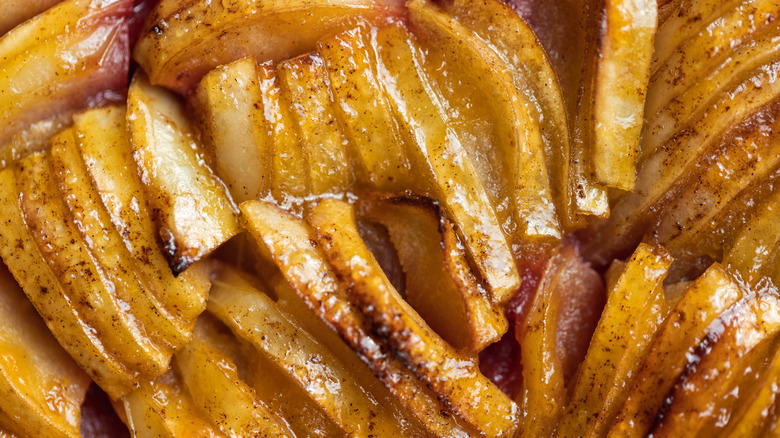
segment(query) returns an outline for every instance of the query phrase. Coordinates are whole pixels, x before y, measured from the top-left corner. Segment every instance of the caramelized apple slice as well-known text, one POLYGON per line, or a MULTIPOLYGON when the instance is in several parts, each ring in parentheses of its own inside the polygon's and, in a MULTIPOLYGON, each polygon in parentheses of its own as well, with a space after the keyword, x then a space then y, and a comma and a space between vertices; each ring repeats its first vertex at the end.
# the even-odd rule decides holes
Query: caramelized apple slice
POLYGON ((372 322, 375 330, 385 336, 404 362, 439 395, 441 401, 480 431, 490 437, 509 436, 515 431, 519 419, 517 406, 479 371, 476 361, 459 353, 436 334, 430 328, 393 287, 360 237, 356 227, 353 208, 345 202, 325 198, 313 208, 309 217, 325 253, 349 291, 351 299, 359 306, 372 322))
POLYGON ((80 436, 81 406, 90 382, 89 378, 58 344, 6 268, 0 264, 0 358, 0 428, 6 428, 21 435, 76 438, 80 436))
POLYGON ((253 56, 260 62, 271 61, 278 62, 313 50, 317 41, 340 28, 352 17, 373 17, 399 11, 400 0, 309 0, 294 2, 286 0, 231 0, 224 4, 216 5, 207 0, 191 1, 183 4, 174 0, 163 0, 153 10, 142 32, 134 54, 135 58, 149 75, 153 83, 163 85, 182 93, 194 87, 203 75, 217 66, 248 56, 253 56))
POLYGON ((134 77, 128 93, 128 124, 131 142, 148 198, 152 216, 156 223, 165 254, 174 273, 178 274, 234 235, 238 230, 235 208, 223 185, 201 158, 199 147, 181 107, 175 96, 163 89, 150 84, 143 73, 139 72, 134 77))
POLYGON ((243 220, 246 227, 257 241, 261 249, 277 266, 285 278, 311 311, 337 332, 342 339, 354 350, 396 398, 402 402, 431 433, 437 436, 465 437, 470 435, 452 414, 428 415, 432 412, 447 412, 431 392, 397 359, 387 353, 385 347, 371 331, 363 314, 347 299, 346 292, 338 286, 335 274, 328 265, 324 256, 315 244, 315 236, 307 224, 274 206, 259 200, 242 204, 243 220))
MULTIPOLYGON (((67 0, 13 30, 0 38, 0 89, 4 90, 0 99, 0 149, 5 149, 11 137, 39 120, 52 118, 62 113, 71 113, 90 104, 98 103, 113 95, 123 95, 126 86, 129 61, 128 32, 126 20, 132 9, 132 0, 67 0)), ((26 151, 15 151, 23 156, 26 151)))
POLYGON ((308 165, 311 194, 320 195, 327 193, 340 193, 350 188, 353 181, 352 167, 345 146, 347 142, 335 117, 335 112, 330 93, 327 72, 321 57, 317 54, 311 54, 283 62, 277 69, 283 91, 287 92, 293 115, 296 121, 306 159, 308 165))
POLYGON ((759 281, 769 273, 771 256, 774 249, 780 247, 780 228, 776 219, 780 211, 780 191, 775 191, 757 207, 751 218, 736 232, 732 241, 725 250, 723 264, 733 272, 737 273, 752 286, 756 286, 759 281))
POLYGON ((777 417, 776 404, 780 390, 780 350, 775 350, 765 371, 759 380, 753 392, 747 395, 745 402, 731 414, 731 420, 723 432, 723 436, 746 438, 765 435, 772 416, 777 417))
POLYGON ((14 27, 23 22, 45 11, 63 0, 8 0, 4 5, 4 14, 0 20, 0 36, 6 33, 14 27))
POLYGON ((195 109, 199 116, 199 124, 214 165, 214 171, 225 182, 234 200, 238 203, 251 199, 255 199, 267 194, 270 188, 270 166, 271 146, 263 113, 263 106, 256 62, 251 58, 244 58, 230 64, 216 68, 203 78, 196 90, 194 101, 195 109))
POLYGON ((59 342, 87 373, 97 383, 111 396, 118 397, 129 391, 134 382, 134 376, 117 359, 107 352, 105 347, 92 328, 76 310, 62 286, 47 265, 23 218, 19 203, 19 193, 12 168, 0 171, 0 206, 5 215, 0 223, 0 254, 10 270, 59 342))
POLYGON ((449 215, 457 225, 472 258, 480 273, 489 286, 493 299, 499 303, 505 303, 517 290, 521 282, 517 267, 493 208, 471 160, 451 127, 444 120, 445 109, 433 92, 431 82, 424 71, 421 51, 411 34, 399 25, 391 25, 378 30, 372 41, 378 56, 376 69, 383 91, 389 98, 395 117, 401 125, 414 171, 426 177, 444 204, 449 215))

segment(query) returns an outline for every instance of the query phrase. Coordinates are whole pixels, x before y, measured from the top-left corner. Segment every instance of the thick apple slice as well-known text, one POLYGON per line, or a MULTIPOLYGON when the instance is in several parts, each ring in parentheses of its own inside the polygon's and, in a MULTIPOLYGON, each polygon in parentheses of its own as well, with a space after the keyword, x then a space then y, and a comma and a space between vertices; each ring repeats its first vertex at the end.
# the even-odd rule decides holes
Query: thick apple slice
MULTIPOLYGON (((295 119, 308 166, 311 194, 318 195, 329 193, 341 193, 350 188, 354 178, 351 164, 346 147, 347 142, 336 118, 329 87, 328 74, 321 57, 317 54, 311 54, 283 62, 277 69, 283 92, 287 93, 293 115, 295 119)), ((302 162, 294 164, 300 166, 302 162)))
POLYGON ((436 436, 466 437, 470 435, 453 415, 427 415, 431 412, 447 412, 431 392, 395 357, 387 353, 384 344, 372 333, 364 315, 349 301, 344 290, 338 285, 335 274, 329 266, 322 252, 315 244, 315 235, 305 222, 265 202, 254 201, 241 204, 245 226, 257 241, 261 249, 277 266, 282 274, 309 309, 334 330, 358 355, 401 403, 405 405, 430 432, 436 436))
POLYGON ((753 393, 749 394, 743 404, 731 416, 731 420, 723 432, 723 436, 746 438, 767 435, 766 429, 772 417, 777 418, 776 405, 780 391, 780 350, 776 350, 766 370, 759 380, 753 393))
POLYGON ((352 206, 345 202, 332 199, 323 199, 312 209, 309 220, 316 232, 323 249, 353 301, 359 306, 372 322, 375 330, 385 336, 404 362, 439 395, 440 400, 477 429, 489 437, 510 436, 517 428, 519 413, 516 405, 480 372, 475 360, 461 354, 437 335, 400 295, 390 283, 375 259, 362 240, 357 230, 352 206))
POLYGON ((0 20, 0 35, 5 34, 14 27, 23 22, 45 11, 63 0, 9 0, 4 3, 4 13, 0 20))
POLYGON ((89 378, 57 343, 5 266, 0 265, 0 358, 0 428, 6 428, 24 436, 38 436, 75 438, 80 436, 79 424, 81 416, 80 409, 90 382, 89 378))
POLYGON ((691 353, 707 334, 710 324, 743 296, 743 291, 721 265, 714 264, 692 284, 661 326, 649 349, 644 362, 639 370, 620 412, 617 416, 608 436, 637 436, 646 434, 652 426, 657 413, 678 377, 683 371, 688 360, 685 353, 691 353))
POLYGON ((134 264, 134 271, 139 278, 150 298, 163 304, 171 319, 181 331, 190 333, 197 317, 205 308, 209 285, 202 270, 197 265, 174 277, 156 240, 156 231, 147 208, 146 196, 135 163, 126 128, 125 110, 121 107, 111 106, 84 112, 74 117, 74 127, 77 133, 78 146, 91 181, 98 193, 114 227, 122 238, 134 264))
MULTIPOLYGON (((126 87, 129 62, 128 30, 126 20, 132 10, 133 0, 68 0, 14 29, 0 39, 0 89, 4 90, 0 99, 0 148, 5 148, 11 137, 39 120, 49 119, 65 112, 70 113, 111 96, 123 95, 126 87)), ((26 151, 17 151, 23 155, 26 151)))
POLYGON ((244 58, 227 65, 218 67, 203 78, 196 90, 194 101, 195 109, 199 116, 199 125, 213 162, 215 172, 226 184, 234 200, 238 203, 264 196, 270 190, 270 166, 271 146, 263 113, 263 106, 256 62, 251 58, 244 58))
POLYGON ((771 267, 770 261, 773 250, 780 245, 780 225, 777 220, 780 210, 780 191, 775 191, 757 207, 751 218, 735 233, 734 237, 724 252, 723 265, 739 275, 752 286, 756 286, 759 281, 770 273, 771 267))
POLYGON ((248 56, 253 56, 260 62, 271 61, 278 62, 314 50, 317 40, 340 29, 346 22, 357 17, 372 17, 400 12, 401 0, 233 0, 217 5, 208 0, 200 0, 183 3, 173 0, 163 0, 153 10, 142 32, 134 54, 137 61, 148 72, 153 83, 163 85, 182 93, 194 87, 203 75, 217 66, 248 56))
POLYGON ((25 223, 19 204, 19 193, 12 168, 0 171, 0 206, 5 215, 0 223, 0 254, 12 273, 24 290, 26 294, 59 342, 87 373, 112 397, 118 397, 129 391, 134 382, 134 378, 124 365, 106 351, 105 347, 88 324, 76 310, 58 280, 49 269, 25 223))
POLYGON ((128 125, 135 158, 145 187, 153 219, 156 223, 165 254, 176 275, 226 241, 238 231, 236 210, 223 184, 212 172, 200 155, 201 151, 181 106, 176 97, 164 89, 151 85, 141 71, 134 76, 128 94, 128 125))
POLYGON ((409 32, 400 25, 394 24, 380 29, 373 35, 372 44, 378 56, 376 68, 383 91, 388 97, 396 119, 402 126, 402 131, 414 171, 427 175, 430 183, 442 201, 449 215, 457 225, 472 258, 480 273, 489 286, 493 299, 499 303, 505 303, 518 289, 521 281, 514 259, 498 219, 474 166, 452 128, 445 122, 444 115, 448 112, 432 90, 432 83, 425 73, 421 50, 409 32))

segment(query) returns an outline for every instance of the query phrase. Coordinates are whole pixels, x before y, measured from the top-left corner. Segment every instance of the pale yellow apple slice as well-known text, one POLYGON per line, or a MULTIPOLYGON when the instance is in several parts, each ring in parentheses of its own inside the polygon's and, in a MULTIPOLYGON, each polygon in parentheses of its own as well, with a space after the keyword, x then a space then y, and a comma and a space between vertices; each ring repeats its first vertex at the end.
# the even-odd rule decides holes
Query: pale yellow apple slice
POLYGON ((445 121, 453 128, 486 187, 500 187, 499 190, 487 192, 502 224, 510 217, 522 236, 531 240, 561 238, 561 230, 551 192, 546 163, 545 148, 540 126, 531 101, 515 87, 510 73, 511 69, 486 43, 430 2, 423 0, 414 0, 407 3, 410 19, 416 36, 427 49, 428 73, 440 100, 453 108, 443 114, 445 121), (459 118, 470 120, 474 117, 476 125, 483 124, 493 128, 488 130, 493 141, 486 144, 479 133, 461 132, 459 118), (447 72, 443 73, 437 70, 443 65, 447 72), (509 198, 510 205, 504 206, 509 198))
POLYGON ((358 386, 348 371, 331 353, 277 309, 273 301, 260 291, 230 284, 220 281, 218 276, 210 293, 208 309, 239 337, 244 339, 260 352, 272 360, 310 396, 347 435, 360 436, 401 436, 400 426, 358 386))
POLYGON ((122 95, 126 87, 129 62, 128 32, 126 18, 134 7, 131 0, 96 1, 92 0, 67 0, 0 37, 0 89, 5 90, 0 96, 0 148, 5 148, 12 136, 25 129, 34 122, 54 117, 62 113, 71 113, 92 103, 99 103, 112 93, 122 95))
POLYGON ((663 247, 641 244, 624 266, 616 281, 610 288, 606 305, 591 340, 587 355, 581 365, 571 395, 571 399, 556 432, 562 436, 604 436, 603 424, 610 422, 620 407, 626 390, 639 367, 656 330, 665 315, 663 290, 660 286, 673 259, 663 247))
POLYGON ((374 329, 385 336, 404 362, 439 395, 441 401, 482 433, 490 437, 511 436, 517 428, 519 417, 517 406, 481 373, 475 360, 461 354, 436 334, 392 286, 374 257, 365 245, 357 231, 353 207, 346 202, 332 199, 323 199, 312 210, 308 218, 319 238, 319 242, 342 282, 344 287, 348 287, 351 300, 359 306, 372 322, 374 329))
POLYGON ((399 129, 394 119, 387 99, 380 90, 371 62, 373 55, 370 51, 368 32, 372 31, 366 23, 361 22, 351 29, 332 38, 319 42, 318 49, 328 70, 330 86, 335 103, 335 110, 364 173, 367 180, 377 189, 394 191, 408 189, 414 182, 413 177, 410 173, 410 164, 403 147, 399 129))
POLYGON ((329 193, 340 193, 350 188, 354 180, 351 161, 346 148, 347 141, 337 121, 329 87, 328 74, 321 56, 317 54, 311 54, 283 62, 277 67, 278 75, 283 92, 287 93, 293 116, 297 123, 297 127, 308 166, 311 194, 318 195, 329 193))
POLYGON ((649 431, 658 412, 677 378, 682 372, 687 362, 686 352, 691 352, 707 334, 707 330, 711 323, 743 296, 743 291, 740 286, 720 264, 713 264, 704 274, 694 281, 660 327, 638 372, 624 404, 608 434, 610 437, 644 435, 649 431))
POLYGON ((80 436, 81 405, 91 380, 66 353, 48 331, 44 323, 6 268, 0 265, 0 358, 0 428, 12 430, 21 435, 76 438, 80 436))
POLYGON ((505 303, 517 290, 521 281, 513 256, 495 212, 473 165, 456 135, 444 120, 445 108, 434 94, 430 80, 424 72, 421 50, 409 32, 399 25, 391 25, 378 30, 371 43, 378 55, 376 68, 383 91, 388 97, 396 119, 400 123, 414 171, 426 174, 452 220, 456 223, 471 256, 481 275, 487 283, 494 300, 499 303, 505 303))
POLYGON ((0 35, 2 35, 21 23, 45 11, 63 0, 9 0, 4 3, 4 14, 0 20, 0 35))
POLYGON ((270 190, 270 168, 271 146, 263 113, 264 109, 259 81, 257 63, 251 58, 244 58, 230 64, 214 69, 203 78, 197 88, 194 98, 194 104, 204 141, 214 164, 214 170, 230 190, 231 195, 237 203, 265 196, 270 190))
POLYGON ((271 61, 278 62, 313 50, 319 39, 340 29, 347 21, 356 17, 372 17, 400 11, 401 2, 397 0, 233 0, 218 4, 205 0, 191 1, 183 3, 172 0, 164 0, 159 3, 148 18, 134 52, 135 58, 149 75, 153 83, 166 86, 182 93, 194 87, 203 75, 215 67, 248 56, 253 56, 260 62, 271 61))
POLYGON ((75 309, 70 299, 44 260, 23 218, 19 203, 19 195, 13 169, 7 169, 0 172, 0 205, 4 215, 0 225, 0 254, 14 276, 61 345, 77 362, 82 369, 112 397, 118 397, 129 391, 134 382, 134 377, 128 369, 108 352, 91 327, 75 309))
POLYGON ((735 233, 734 237, 724 250, 723 264, 733 272, 738 273, 745 281, 754 286, 769 273, 771 256, 773 252, 780 244, 780 227, 777 218, 780 213, 780 191, 775 191, 757 207, 749 220, 735 233))
POLYGON ((157 226, 160 239, 172 270, 178 274, 226 241, 238 231, 236 210, 224 186, 202 159, 200 149, 179 101, 170 92, 150 84, 142 72, 137 72, 128 91, 128 125, 132 147, 146 191, 152 217, 157 226))
POLYGON ((282 274, 309 309, 336 332, 368 366, 396 398, 400 400, 433 435, 438 436, 466 437, 470 434, 453 415, 427 415, 431 412, 448 412, 437 400, 434 394, 422 383, 395 357, 387 353, 384 344, 372 332, 364 316, 348 299, 344 290, 338 285, 336 277, 316 243, 316 236, 305 222, 266 202, 254 201, 241 204, 244 225, 256 240, 262 250, 277 266, 282 274))
POLYGON ((92 183, 100 197, 114 227, 122 238, 134 264, 134 270, 151 300, 160 302, 167 311, 170 319, 183 332, 191 332, 196 318, 205 308, 209 285, 203 283, 202 274, 195 265, 175 278, 169 267, 156 240, 156 231, 148 210, 146 196, 135 163, 126 128, 125 108, 114 106, 85 111, 74 117, 74 127, 77 133, 77 144, 92 183))

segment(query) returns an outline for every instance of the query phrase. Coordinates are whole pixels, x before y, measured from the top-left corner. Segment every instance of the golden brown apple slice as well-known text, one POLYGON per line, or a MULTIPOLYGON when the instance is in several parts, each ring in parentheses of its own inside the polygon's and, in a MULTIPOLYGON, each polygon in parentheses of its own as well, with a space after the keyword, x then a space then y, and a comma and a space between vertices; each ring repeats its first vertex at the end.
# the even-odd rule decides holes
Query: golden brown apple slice
POLYGON ((206 0, 191 1, 183 3, 172 0, 164 0, 155 7, 146 23, 134 52, 135 58, 149 75, 153 83, 163 85, 182 93, 194 87, 203 75, 217 66, 248 56, 253 56, 260 62, 271 61, 278 62, 314 50, 317 41, 341 28, 345 22, 356 17, 372 17, 400 12, 401 1, 396 0, 232 0, 218 5, 206 0))
POLYGON ((436 334, 395 290, 362 240, 356 227, 353 208, 347 202, 324 198, 313 208, 309 216, 309 220, 316 232, 325 253, 349 292, 351 300, 359 306, 372 322, 374 327, 398 352, 400 359, 437 393, 442 401, 478 430, 490 437, 509 436, 516 430, 519 417, 517 406, 479 371, 476 361, 459 353, 436 334))
POLYGON ((139 71, 134 77, 128 92, 128 125, 135 158, 145 187, 152 216, 156 223, 165 254, 176 275, 226 241, 238 231, 236 210, 223 184, 212 172, 200 155, 201 151, 181 106, 176 97, 164 89, 151 85, 143 73, 139 71))
POLYGON ((65 349, 91 377, 111 396, 118 397, 129 391, 134 382, 134 378, 127 368, 108 352, 91 327, 76 310, 59 282, 47 265, 25 223, 19 203, 19 195, 13 169, 7 169, 0 172, 0 205, 4 215, 0 225, 0 253, 4 261, 52 332, 65 349))
POLYGON ((627 388, 639 367, 656 330, 666 315, 663 291, 661 284, 672 261, 671 257, 663 247, 642 244, 627 262, 613 285, 609 289, 607 302, 592 339, 586 356, 580 367, 567 409, 557 430, 559 436, 604 436, 604 423, 608 425, 621 405, 627 388))
POLYGON ((277 309, 273 301, 261 291, 221 282, 218 277, 210 293, 209 310, 238 336, 246 340, 260 352, 272 360, 301 387, 305 389, 310 396, 347 435, 368 436, 375 434, 382 436, 402 436, 401 427, 387 412, 370 399, 336 357, 277 309))
POLYGON ((77 143, 89 176, 103 203, 114 227, 122 238, 134 264, 133 272, 137 274, 145 289, 155 301, 162 303, 173 321, 184 332, 190 333, 198 315, 205 309, 209 285, 204 281, 202 270, 196 265, 176 277, 172 273, 156 240, 156 231, 148 210, 146 197, 135 163, 126 128, 125 108, 110 106, 84 112, 74 117, 74 127, 77 132, 77 143))
POLYGON ((703 275, 696 279, 660 327, 650 347, 644 362, 638 371, 633 385, 629 391, 625 402, 607 436, 628 436, 643 435, 650 430, 657 413, 677 378, 682 372, 687 362, 686 353, 691 352, 707 334, 707 330, 711 323, 743 296, 743 291, 721 265, 713 264, 703 275))
POLYGON ((365 317, 348 299, 344 290, 338 286, 335 274, 329 266, 322 252, 316 245, 316 236, 305 222, 265 202, 255 201, 241 204, 244 224, 256 240, 269 259, 273 260, 285 278, 311 311, 335 331, 359 356, 390 391, 435 436, 449 436, 464 437, 469 435, 456 417, 450 414, 436 399, 434 394, 422 383, 396 358, 388 353, 383 343, 373 334, 365 317), (428 415, 432 412, 445 412, 440 415, 428 415))
POLYGON ((0 265, 0 358, 0 429, 12 430, 21 435, 71 438, 80 437, 81 406, 90 382, 89 378, 57 343, 5 266, 0 265))
POLYGON ((288 94, 292 114, 295 119, 308 166, 311 194, 318 195, 329 193, 340 193, 350 188, 354 179, 351 163, 345 146, 347 142, 336 118, 329 88, 328 73, 319 54, 311 54, 281 63, 277 69, 282 90, 288 94))
POLYGON ((5 148, 11 137, 37 121, 54 117, 64 112, 72 112, 115 95, 124 94, 129 63, 128 31, 126 21, 134 3, 130 0, 99 1, 95 0, 67 0, 0 37, 0 89, 4 90, 0 99, 0 148, 5 148))
POLYGON ((472 161, 485 187, 501 187, 487 192, 502 224, 506 223, 508 216, 521 235, 532 240, 561 238, 561 232, 556 210, 551 195, 541 128, 531 103, 514 85, 508 65, 485 43, 429 1, 414 0, 407 3, 415 34, 426 47, 426 66, 433 66, 428 74, 441 101, 452 107, 443 115, 448 124, 453 127, 472 161), (488 126, 487 134, 461 128, 463 119, 472 120, 475 126, 488 126), (443 65, 447 72, 439 72, 443 65))
POLYGON ((234 200, 238 203, 264 196, 270 190, 270 168, 271 146, 263 113, 263 106, 256 62, 251 58, 244 58, 230 64, 216 68, 205 76, 197 87, 193 102, 198 116, 199 125, 214 165, 214 170, 229 189, 234 200))
POLYGON ((424 71, 421 51, 411 34, 399 25, 391 25, 378 30, 371 43, 378 55, 376 68, 383 91, 388 97, 396 119, 402 126, 402 131, 414 171, 425 175, 443 203, 448 213, 455 223, 478 270, 489 286, 493 299, 499 303, 505 303, 517 290, 521 282, 517 267, 496 215, 472 162, 452 129, 445 121, 446 110, 433 92, 431 82, 424 71))
POLYGON ((777 417, 776 404, 780 390, 780 350, 776 350, 771 359, 764 374, 760 379, 753 392, 745 401, 731 416, 731 420, 723 432, 723 436, 746 438, 760 436, 766 436, 768 426, 772 417, 777 417))
POLYGON ((394 191, 398 189, 408 189, 413 180, 410 174, 410 164, 403 147, 399 129, 394 119, 387 99, 382 93, 376 79, 376 74, 372 69, 371 59, 375 55, 370 52, 369 37, 370 28, 366 23, 360 22, 353 28, 334 37, 320 42, 317 49, 322 56, 329 75, 330 86, 335 102, 334 107, 357 158, 364 176, 375 188, 394 191))
POLYGON ((751 218, 738 230, 724 252, 723 264, 733 272, 737 273, 751 285, 755 286, 763 278, 769 274, 771 257, 774 249, 780 245, 780 229, 777 218, 780 213, 780 191, 775 191, 757 207, 751 218))
POLYGON ((5 34, 14 27, 23 22, 45 11, 63 0, 8 0, 4 5, 4 14, 0 20, 0 35, 5 34))

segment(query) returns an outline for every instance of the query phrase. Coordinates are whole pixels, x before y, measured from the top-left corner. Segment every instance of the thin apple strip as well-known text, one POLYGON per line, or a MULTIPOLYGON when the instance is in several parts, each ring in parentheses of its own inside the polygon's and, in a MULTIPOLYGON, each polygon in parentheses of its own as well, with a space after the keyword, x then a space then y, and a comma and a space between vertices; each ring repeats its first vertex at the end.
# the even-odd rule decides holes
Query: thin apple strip
POLYGON ((260 62, 272 61, 277 62, 314 50, 317 41, 341 28, 349 20, 358 17, 374 17, 400 11, 401 2, 396 0, 309 0, 294 2, 287 0, 233 0, 217 5, 208 0, 191 1, 183 4, 174 0, 163 0, 151 12, 135 49, 134 57, 149 75, 154 84, 159 84, 183 93, 195 86, 202 76, 215 67, 248 56, 253 56, 260 62))
POLYGON ((626 264, 616 282, 610 289, 607 302, 589 346, 587 355, 580 367, 568 407, 557 430, 561 436, 601 436, 606 432, 597 428, 600 423, 611 421, 622 402, 621 388, 627 388, 640 365, 643 356, 660 321, 661 309, 656 306, 659 296, 663 305, 663 292, 661 284, 673 259, 663 247, 641 244, 626 264), (649 320, 655 322, 648 327, 644 323, 649 320), (646 315, 648 309, 656 315, 646 315))
POLYGON ((310 310, 335 331, 359 356, 395 397, 399 399, 434 436, 466 437, 470 435, 453 415, 430 415, 426 413, 446 411, 431 392, 396 358, 388 354, 384 345, 372 332, 364 316, 348 299, 344 290, 338 285, 335 274, 329 266, 324 256, 315 243, 316 236, 305 222, 270 204, 260 201, 254 201, 241 204, 243 222, 260 247, 277 266, 285 278, 310 310))
POLYGON ((356 227, 354 212, 351 205, 343 201, 323 199, 313 208, 309 216, 309 220, 317 234, 324 252, 348 289, 351 298, 369 318, 378 332, 385 336, 404 362, 439 395, 441 401, 481 432, 489 437, 510 436, 516 430, 519 417, 517 406, 480 372, 475 360, 462 355, 435 333, 430 328, 392 286, 375 259, 362 240, 356 227))
POLYGON ((163 89, 150 84, 142 72, 137 72, 134 77, 128 92, 128 125, 132 147, 146 191, 150 209, 166 256, 176 275, 226 241, 239 231, 235 208, 223 184, 212 172, 200 155, 200 149, 181 106, 174 95, 163 89))
POLYGON ((599 56, 594 79, 593 138, 592 160, 596 181, 603 185, 629 191, 634 190, 640 135, 644 120, 645 95, 650 77, 650 67, 657 17, 657 5, 655 0, 606 0, 599 46, 599 56))
POLYGON ((261 353, 272 360, 301 387, 305 389, 309 395, 348 436, 365 437, 376 435, 383 436, 401 436, 400 426, 357 385, 347 369, 338 361, 336 357, 278 310, 272 300, 262 292, 222 282, 217 278, 210 293, 209 310, 238 336, 246 340, 261 353))
POLYGON ((754 286, 767 274, 774 249, 780 247, 780 225, 776 219, 780 213, 780 191, 775 191, 758 206, 750 218, 735 234, 734 238, 724 251, 723 264, 735 273, 739 273, 745 281, 754 286))
POLYGON ((411 34, 399 25, 391 25, 378 30, 372 43, 378 55, 376 70, 384 92, 388 96, 396 119, 401 124, 409 155, 413 163, 413 170, 427 174, 450 216, 457 225, 471 256, 481 275, 488 284, 493 299, 498 303, 504 303, 515 294, 521 282, 515 261, 484 187, 479 179, 473 164, 453 130, 448 126, 443 117, 446 111, 433 92, 431 82, 424 71, 421 51, 411 34))
POLYGON ((94 256, 96 261, 104 268, 107 279, 114 285, 118 300, 130 304, 129 315, 138 321, 144 335, 150 338, 169 358, 173 348, 185 344, 190 335, 174 322, 162 304, 144 290, 134 272, 135 267, 121 237, 113 226, 98 194, 89 178, 76 143, 75 133, 73 129, 69 129, 54 137, 49 157, 52 169, 59 183, 60 190, 74 220, 77 224, 86 247, 94 256))
POLYGON ((0 414, 0 429, 6 428, 24 436, 39 436, 73 438, 80 437, 81 406, 91 380, 59 345, 5 266, 0 265, 0 358, 0 414), (51 404, 49 400, 57 400, 57 405, 51 404))
MULTIPOLYGON (((454 19, 426 0, 414 0, 407 3, 410 19, 416 35, 426 47, 429 64, 452 66, 445 76, 431 69, 428 76, 438 85, 434 89, 441 100, 456 108, 464 105, 470 95, 473 112, 479 114, 495 132, 495 142, 491 144, 481 143, 481 138, 457 132, 458 120, 447 112, 443 113, 446 123, 453 128, 471 157, 493 157, 487 166, 474 166, 479 173, 480 167, 499 168, 505 163, 508 169, 496 171, 498 178, 488 182, 484 176, 480 175, 485 186, 504 186, 497 193, 487 192, 502 224, 507 220, 498 209, 509 198, 514 200, 508 209, 521 235, 530 240, 561 238, 561 230, 551 192, 547 169, 544 144, 539 123, 531 103, 515 86, 508 65, 485 43, 454 19), (448 82, 438 83, 436 77, 444 76, 448 82), (492 156, 498 150, 498 157, 492 156), (433 59, 438 53, 440 58, 433 59)), ((470 118, 471 114, 461 114, 458 108, 460 118, 470 118)), ((480 158, 470 158, 476 163, 480 158)))
POLYGON ((175 278, 157 242, 155 228, 147 208, 146 196, 135 163, 126 128, 126 115, 124 107, 110 106, 86 111, 74 117, 74 127, 77 132, 77 143, 90 178, 116 230, 122 238, 134 264, 134 269, 150 298, 163 304, 170 318, 180 331, 190 333, 198 315, 205 309, 208 285, 202 285, 195 266, 175 278))
POLYGON ((663 404, 665 398, 687 363, 686 353, 692 352, 705 336, 711 323, 743 296, 743 291, 720 264, 713 264, 703 275, 696 279, 660 327, 638 372, 624 404, 608 434, 609 437, 624 436, 637 436, 646 434, 652 426, 657 413, 663 404))
POLYGON ((347 142, 336 118, 335 111, 330 92, 328 74, 320 54, 311 54, 281 63, 277 69, 279 78, 283 91, 287 93, 296 122, 308 166, 311 194, 318 195, 329 193, 340 193, 350 188, 354 179, 351 163, 345 146, 347 142))
POLYGON ((52 118, 62 113, 71 113, 89 105, 91 101, 98 103, 111 93, 122 95, 126 87, 129 64, 128 30, 126 20, 133 7, 132 0, 68 0, 14 29, 0 39, 0 89, 4 90, 0 99, 0 148, 4 148, 14 134, 24 130, 34 122, 52 118))
POLYGON ((334 107, 367 180, 377 189, 394 191, 398 189, 405 189, 411 184, 410 165, 403 147, 399 129, 393 118, 387 98, 382 94, 370 61, 373 55, 370 50, 368 33, 371 31, 367 24, 361 22, 353 28, 334 37, 320 42, 318 48, 329 74, 330 87, 335 101, 334 107))
POLYGON ((25 223, 19 203, 19 195, 13 169, 0 171, 0 210, 4 212, 3 218, 0 222, 0 255, 54 335, 63 347, 101 388, 113 397, 118 397, 129 391, 134 382, 134 376, 117 359, 107 352, 105 347, 89 325, 75 309, 59 282, 47 265, 25 223))
POLYGON ((214 164, 214 170, 228 188, 234 200, 238 203, 264 196, 270 189, 270 170, 271 144, 263 114, 263 105, 256 61, 251 58, 244 58, 230 64, 216 68, 203 78, 197 88, 193 100, 199 123, 207 147, 214 164))

